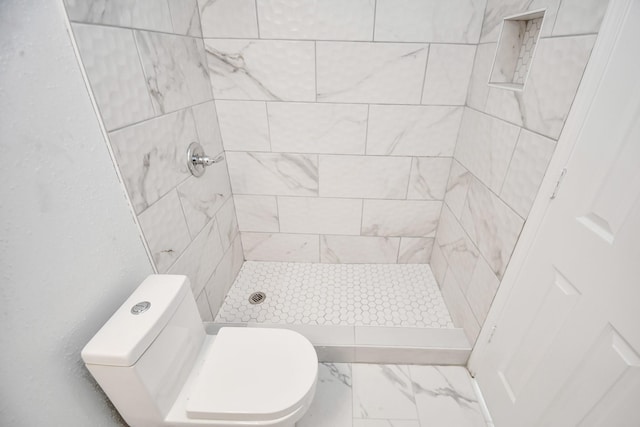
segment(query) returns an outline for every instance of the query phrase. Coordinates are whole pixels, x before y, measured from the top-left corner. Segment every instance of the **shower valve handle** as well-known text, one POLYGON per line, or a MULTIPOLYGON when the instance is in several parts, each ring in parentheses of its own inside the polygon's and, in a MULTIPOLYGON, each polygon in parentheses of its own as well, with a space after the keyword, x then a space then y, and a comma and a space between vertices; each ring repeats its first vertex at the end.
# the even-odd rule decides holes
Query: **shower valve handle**
POLYGON ((225 156, 221 155, 214 158, 205 155, 204 151, 201 145, 196 142, 192 142, 189 147, 187 153, 187 165, 192 175, 199 177, 203 175, 205 171, 205 167, 223 161, 225 156))

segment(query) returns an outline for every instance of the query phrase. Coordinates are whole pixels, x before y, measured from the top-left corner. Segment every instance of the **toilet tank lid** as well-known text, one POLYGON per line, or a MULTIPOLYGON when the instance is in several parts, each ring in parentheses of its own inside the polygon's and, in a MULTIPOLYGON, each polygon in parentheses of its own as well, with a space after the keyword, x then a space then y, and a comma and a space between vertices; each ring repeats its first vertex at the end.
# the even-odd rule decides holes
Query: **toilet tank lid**
POLYGON ((149 275, 95 335, 84 348, 81 353, 82 358, 86 364, 116 366, 132 366, 136 362, 162 330, 173 315, 184 297, 190 290, 189 280, 186 276, 178 275, 149 275), (132 313, 139 310, 138 314, 132 313))

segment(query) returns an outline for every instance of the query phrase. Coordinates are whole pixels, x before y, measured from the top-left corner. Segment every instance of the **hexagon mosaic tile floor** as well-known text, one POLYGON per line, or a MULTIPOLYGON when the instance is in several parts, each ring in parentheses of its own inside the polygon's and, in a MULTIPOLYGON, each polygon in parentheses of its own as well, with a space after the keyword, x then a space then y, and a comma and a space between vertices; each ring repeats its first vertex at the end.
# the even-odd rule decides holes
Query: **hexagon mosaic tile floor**
POLYGON ((249 322, 291 324, 325 325, 386 326, 440 328, 454 328, 453 324, 431 269, 428 264, 336 264, 263 262, 247 261, 243 266, 216 317, 215 323, 245 323, 249 322), (251 294, 260 291, 266 293, 266 299, 260 304, 251 304, 248 299, 251 294))

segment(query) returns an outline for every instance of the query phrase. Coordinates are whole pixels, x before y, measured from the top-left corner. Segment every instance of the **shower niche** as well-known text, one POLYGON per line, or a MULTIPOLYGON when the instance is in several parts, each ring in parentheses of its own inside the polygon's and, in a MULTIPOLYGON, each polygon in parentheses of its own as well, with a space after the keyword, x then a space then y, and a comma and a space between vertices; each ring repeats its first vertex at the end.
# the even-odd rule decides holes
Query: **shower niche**
POLYGON ((517 91, 523 91, 531 65, 534 59, 535 52, 543 22, 545 10, 532 11, 504 18, 489 81, 490 86, 517 91))

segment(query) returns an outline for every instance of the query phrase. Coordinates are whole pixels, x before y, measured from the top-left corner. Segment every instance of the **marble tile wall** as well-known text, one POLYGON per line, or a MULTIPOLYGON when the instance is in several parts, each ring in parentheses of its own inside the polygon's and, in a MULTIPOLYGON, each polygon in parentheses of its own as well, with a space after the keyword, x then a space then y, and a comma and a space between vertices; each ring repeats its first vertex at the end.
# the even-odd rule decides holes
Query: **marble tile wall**
POLYGON ((391 0, 221 0, 215 1, 199 0, 206 59, 226 154, 245 258, 249 260, 345 263, 429 263, 441 211, 481 29, 486 0, 405 0, 400 4, 391 0))
POLYGON ((456 326, 463 327, 470 341, 474 342, 483 324, 555 148, 585 69, 608 3, 604 0, 575 1, 571 0, 488 0, 485 11, 459 132, 431 258, 431 266, 456 326), (524 91, 518 92, 492 87, 487 84, 503 17, 542 8, 546 9, 538 44, 524 91))
POLYGON ((191 177, 186 164, 186 149, 193 140, 200 142, 209 156, 219 155, 223 149, 202 35, 197 0, 126 0, 107 2, 96 0, 64 0, 83 64, 107 132, 116 162, 158 273, 185 274, 189 277, 203 320, 211 321, 244 261, 226 161, 209 167, 202 178, 191 177))

